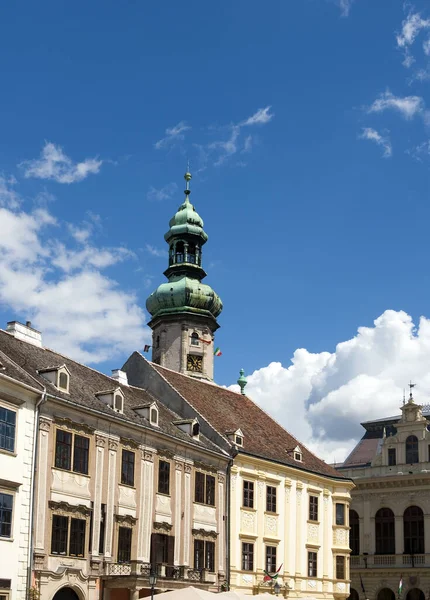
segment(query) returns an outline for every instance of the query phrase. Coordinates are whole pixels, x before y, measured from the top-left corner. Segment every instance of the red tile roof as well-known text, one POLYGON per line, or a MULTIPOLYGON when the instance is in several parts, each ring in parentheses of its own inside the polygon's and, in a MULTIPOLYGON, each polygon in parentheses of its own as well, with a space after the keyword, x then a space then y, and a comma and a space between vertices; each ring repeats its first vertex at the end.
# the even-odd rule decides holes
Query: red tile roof
POLYGON ((247 453, 309 471, 343 480, 342 475, 326 463, 313 454, 255 403, 248 397, 211 383, 199 380, 176 372, 153 363, 149 363, 179 394, 221 434, 225 436, 227 431, 234 431, 240 428, 244 435, 244 442, 243 451, 247 453), (296 446, 300 447, 302 454, 302 462, 294 460, 293 450, 296 446))

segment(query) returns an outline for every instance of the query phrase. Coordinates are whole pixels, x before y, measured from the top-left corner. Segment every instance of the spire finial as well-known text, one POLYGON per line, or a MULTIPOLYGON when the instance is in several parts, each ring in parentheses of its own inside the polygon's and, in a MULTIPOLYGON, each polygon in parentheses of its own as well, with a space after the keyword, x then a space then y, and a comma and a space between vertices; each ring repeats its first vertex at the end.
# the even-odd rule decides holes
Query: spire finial
POLYGON ((237 382, 240 387, 242 396, 243 395, 245 395, 245 393, 244 389, 247 384, 247 380, 245 376, 244 375, 244 369, 240 369, 240 376, 237 382))
POLYGON ((187 197, 191 192, 190 191, 190 185, 189 183, 192 178, 192 176, 190 172, 190 164, 188 159, 187 161, 187 171, 184 176, 184 178, 186 182, 186 186, 185 193, 187 197))
POLYGON ((413 402, 413 397, 412 390, 416 385, 414 382, 413 384, 411 380, 409 384, 410 391, 409 398, 409 402, 413 402))

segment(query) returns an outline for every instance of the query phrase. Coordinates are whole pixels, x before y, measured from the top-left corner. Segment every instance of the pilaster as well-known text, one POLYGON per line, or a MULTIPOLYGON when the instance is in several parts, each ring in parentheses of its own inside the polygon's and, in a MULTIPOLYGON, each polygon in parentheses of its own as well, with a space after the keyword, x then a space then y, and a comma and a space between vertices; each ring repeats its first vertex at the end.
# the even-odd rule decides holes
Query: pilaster
POLYGON ((154 485, 154 456, 153 452, 147 449, 141 449, 141 479, 140 500, 138 530, 138 559, 145 563, 150 561, 151 536, 153 513, 154 485))
POLYGON ((114 510, 116 483, 116 463, 117 457, 118 441, 113 439, 108 439, 108 445, 109 449, 108 456, 108 488, 106 512, 105 546, 105 558, 112 558, 113 546, 113 526, 114 510))
POLYGON ((93 512, 93 522, 92 545, 92 554, 95 558, 99 556, 100 520, 101 518, 101 501, 102 497, 103 475, 104 453, 107 440, 105 437, 96 435, 96 456, 95 479, 94 501, 93 512))
POLYGON ((225 526, 223 517, 225 511, 224 507, 225 495, 225 475, 222 473, 218 473, 218 503, 217 501, 218 509, 217 521, 218 537, 218 571, 225 573, 226 568, 225 559, 225 526))
POLYGON ((296 542, 295 561, 296 559, 295 568, 295 574, 301 576, 303 571, 302 568, 303 544, 303 522, 302 518, 303 506, 303 485, 301 482, 296 482, 296 542))
POLYGON ((191 507, 192 503, 191 484, 192 465, 186 463, 184 467, 184 515, 183 546, 183 558, 182 565, 188 566, 190 562, 190 545, 191 523, 191 507))
POLYGON ((45 530, 47 499, 47 490, 49 490, 48 477, 49 467, 48 460, 49 438, 49 433, 52 421, 42 416, 39 419, 39 438, 38 463, 37 467, 38 471, 37 500, 37 512, 35 520, 36 531, 35 538, 35 551, 44 551, 45 530))
POLYGON ((395 553, 399 555, 403 553, 404 547, 404 533, 403 520, 403 516, 396 515, 395 518, 395 553))
POLYGON ((184 464, 178 461, 175 464, 175 495, 176 499, 175 510, 175 526, 174 530, 175 534, 174 559, 174 565, 180 565, 181 538, 181 526, 182 518, 181 520, 182 508, 182 476, 184 464))

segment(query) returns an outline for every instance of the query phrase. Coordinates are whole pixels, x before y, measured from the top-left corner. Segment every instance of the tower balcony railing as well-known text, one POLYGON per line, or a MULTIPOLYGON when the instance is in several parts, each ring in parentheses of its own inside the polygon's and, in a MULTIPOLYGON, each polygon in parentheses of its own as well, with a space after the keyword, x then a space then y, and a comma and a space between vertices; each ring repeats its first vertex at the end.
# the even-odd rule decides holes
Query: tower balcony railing
POLYGON ((381 554, 368 555, 364 554, 358 555, 351 555, 350 560, 350 566, 352 570, 357 569, 374 569, 389 568, 408 567, 413 568, 426 567, 430 567, 430 554, 408 554, 391 554, 387 555, 381 554))
POLYGON ((173 256, 170 256, 169 261, 169 266, 177 265, 190 264, 196 265, 200 266, 200 257, 194 254, 184 254, 180 253, 182 254, 177 254, 173 256))

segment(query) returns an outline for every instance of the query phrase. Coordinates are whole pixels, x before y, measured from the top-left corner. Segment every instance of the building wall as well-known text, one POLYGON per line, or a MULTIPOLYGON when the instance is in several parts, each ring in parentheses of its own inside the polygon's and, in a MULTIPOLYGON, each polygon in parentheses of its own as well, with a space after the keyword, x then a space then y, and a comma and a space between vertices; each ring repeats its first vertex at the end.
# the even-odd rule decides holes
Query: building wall
MULTIPOLYGON (((166 534, 175 538, 173 557, 169 566, 185 567, 186 577, 194 577, 194 539, 215 541, 215 570, 204 579, 214 589, 223 581, 226 569, 224 546, 225 460, 200 448, 188 447, 160 432, 142 432, 128 423, 94 417, 74 409, 48 403, 40 420, 36 518, 35 555, 36 576, 40 584, 41 600, 51 600, 56 591, 65 585, 73 587, 82 598, 97 600, 102 580, 104 588, 120 589, 129 588, 132 592, 148 586, 147 576, 151 555, 151 534, 166 534), (51 553, 52 521, 54 515, 62 515, 86 520, 85 556, 81 558, 55 555, 51 553), (88 476, 55 467, 55 443, 57 430, 89 437, 89 463, 88 476), (194 503, 195 474, 197 470, 215 477, 217 493, 215 507, 194 503), (125 565, 118 563, 118 536, 120 527, 130 528, 132 532, 131 561, 125 565), (121 484, 122 450, 133 452, 135 457, 134 486, 121 484), (170 494, 158 494, 158 467, 160 459, 170 464, 170 494), (99 553, 102 504, 105 508, 105 520, 104 551, 99 553), (143 565, 147 578, 137 581, 132 572, 137 568, 139 576, 143 565)), ((158 585, 162 587, 169 584, 160 576, 158 585)))
POLYGON ((266 546, 276 547, 276 570, 281 566, 279 582, 285 595, 285 584, 289 587, 288 598, 310 597, 319 598, 346 598, 349 594, 349 564, 348 513, 352 483, 347 481, 342 482, 239 454, 235 459, 231 476, 231 587, 250 594, 258 590, 264 591, 263 579, 266 566, 266 546), (254 544, 254 571, 247 571, 242 568, 242 543, 254 544), (244 508, 243 493, 244 480, 254 482, 254 508, 244 508), (267 486, 276 487, 277 513, 266 512, 267 486), (309 520, 309 495, 318 497, 318 522, 309 520), (345 578, 336 581, 335 566, 336 555, 345 557, 345 578), (335 503, 345 504, 345 525, 335 526, 335 503), (308 552, 317 552, 317 575, 308 576, 308 552))
POLYGON ((1 593, 9 596, 11 600, 22 600, 26 599, 29 558, 30 530, 30 517, 32 501, 32 471, 35 413, 35 406, 39 396, 17 385, 10 384, 0 378, 0 406, 16 413, 16 424, 15 447, 14 452, 0 449, 0 492, 13 497, 12 525, 11 537, 0 537, 0 579, 11 580, 11 586, 10 591, 1 589, 1 593))

